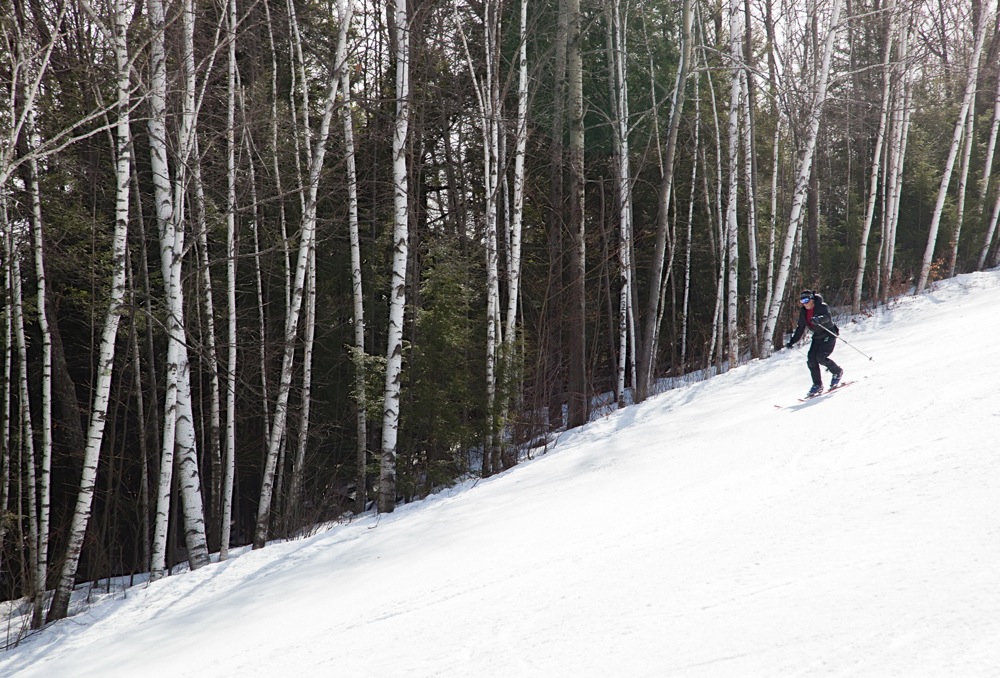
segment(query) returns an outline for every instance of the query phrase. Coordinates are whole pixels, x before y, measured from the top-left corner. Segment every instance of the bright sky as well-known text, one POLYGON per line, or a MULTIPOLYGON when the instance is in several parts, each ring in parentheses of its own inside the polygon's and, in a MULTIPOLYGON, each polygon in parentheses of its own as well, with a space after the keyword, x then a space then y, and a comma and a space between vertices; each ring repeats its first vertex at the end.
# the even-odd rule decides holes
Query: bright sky
POLYGON ((833 354, 854 384, 806 404, 797 401, 810 385, 803 352, 788 350, 702 383, 677 389, 566 434, 551 451, 490 480, 468 483, 380 517, 367 515, 306 539, 236 553, 229 561, 73 605, 76 614, 0 655, 0 676, 26 678, 235 676, 510 677, 530 676, 729 677, 763 676, 986 677, 1000 671, 1000 481, 997 452, 1000 429, 1000 270, 957 277, 870 317, 840 322, 844 339, 833 354))

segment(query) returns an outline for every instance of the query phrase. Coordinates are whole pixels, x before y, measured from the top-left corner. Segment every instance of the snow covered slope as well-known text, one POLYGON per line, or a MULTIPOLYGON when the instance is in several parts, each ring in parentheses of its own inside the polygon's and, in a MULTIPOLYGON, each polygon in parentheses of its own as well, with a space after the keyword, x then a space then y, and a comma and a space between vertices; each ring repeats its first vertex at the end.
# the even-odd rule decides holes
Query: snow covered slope
POLYGON ((959 276, 864 321, 841 323, 843 338, 874 358, 870 360, 842 342, 833 356, 856 383, 826 398, 798 403, 809 384, 804 352, 789 350, 703 383, 672 391, 565 435, 553 451, 495 478, 462 486, 379 518, 368 516, 302 541, 280 544, 110 597, 0 655, 0 676, 53 678, 190 676, 497 676, 893 676, 1000 676, 1000 271, 959 276))

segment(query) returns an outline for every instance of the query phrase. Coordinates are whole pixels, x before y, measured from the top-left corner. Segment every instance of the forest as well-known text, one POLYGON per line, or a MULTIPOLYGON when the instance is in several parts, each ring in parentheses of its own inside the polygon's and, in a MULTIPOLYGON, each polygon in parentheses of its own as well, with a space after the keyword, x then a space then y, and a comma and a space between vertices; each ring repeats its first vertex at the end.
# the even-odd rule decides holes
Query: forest
POLYGON ((160 579, 179 563, 199 569, 232 548, 302 535, 318 524, 365 511, 385 512, 462 478, 494 475, 541 451, 555 436, 609 409, 643 401, 682 379, 701 379, 780 350, 797 314, 800 289, 819 289, 844 322, 954 274, 998 266, 999 187, 993 170, 1000 124, 1000 21, 994 0, 0 0, 0 224, 3 291, 0 429, 0 595, 30 605, 32 628, 69 616, 69 595, 79 583, 143 572, 160 579))

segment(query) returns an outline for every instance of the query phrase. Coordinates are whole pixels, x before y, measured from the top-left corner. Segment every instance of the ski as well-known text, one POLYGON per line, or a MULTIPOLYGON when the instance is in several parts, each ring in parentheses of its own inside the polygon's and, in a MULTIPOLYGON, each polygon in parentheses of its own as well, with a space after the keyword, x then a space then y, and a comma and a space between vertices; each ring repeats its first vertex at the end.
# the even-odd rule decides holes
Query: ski
POLYGON ((843 382, 834 387, 824 390, 824 391, 813 396, 807 396, 799 399, 799 402, 805 402, 833 394, 835 392, 839 390, 856 382, 852 380, 843 382))
MULTIPOLYGON (((800 405, 834 393, 849 385, 853 384, 857 380, 851 380, 849 381, 845 381, 832 388, 827 389, 821 393, 811 397, 805 397, 797 399, 800 405)), ((793 406, 774 404, 775 409, 785 409, 793 406)), ((800 407, 797 403, 794 407, 800 407)))

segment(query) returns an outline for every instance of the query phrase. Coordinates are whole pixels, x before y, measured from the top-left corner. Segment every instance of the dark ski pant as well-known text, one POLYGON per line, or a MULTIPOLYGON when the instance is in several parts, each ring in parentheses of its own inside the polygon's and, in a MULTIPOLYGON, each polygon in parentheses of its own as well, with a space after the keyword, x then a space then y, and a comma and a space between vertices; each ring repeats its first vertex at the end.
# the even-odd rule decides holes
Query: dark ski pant
POLYGON ((840 373, 841 369, 834 361, 829 358, 835 347, 836 343, 836 337, 828 335, 826 336, 814 335, 807 356, 807 362, 812 379, 813 385, 822 385, 820 366, 826 367, 832 374, 836 374, 840 373))

